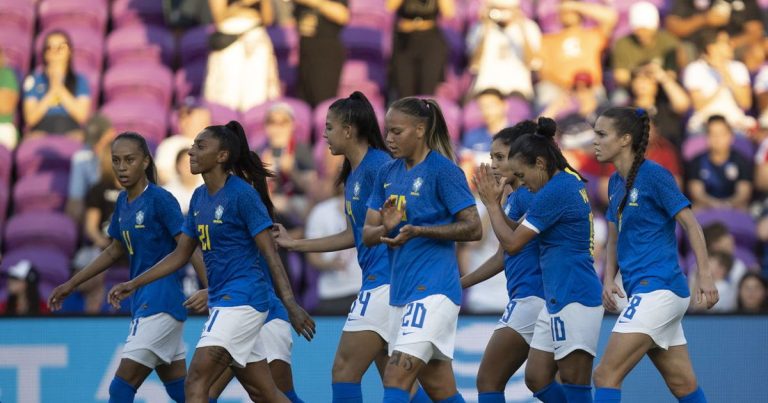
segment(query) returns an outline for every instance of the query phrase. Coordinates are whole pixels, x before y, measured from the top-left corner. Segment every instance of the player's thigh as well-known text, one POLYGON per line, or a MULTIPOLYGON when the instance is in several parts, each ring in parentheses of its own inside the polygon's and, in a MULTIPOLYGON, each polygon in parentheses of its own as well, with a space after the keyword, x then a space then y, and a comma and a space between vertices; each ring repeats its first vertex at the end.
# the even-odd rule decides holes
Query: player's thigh
POLYGON ((240 368, 233 366, 232 368, 236 377, 251 396, 258 395, 259 399, 268 402, 287 402, 288 400, 278 391, 273 379, 268 365, 266 359, 260 361, 250 362, 244 367, 240 368))
POLYGON ((228 351, 223 347, 215 346, 208 346, 206 347, 199 347, 196 349, 188 370, 187 383, 202 386, 209 388, 225 369, 232 364, 232 358, 228 351))
POLYGON ((648 351, 648 356, 659 371, 666 383, 672 393, 677 397, 685 396, 695 391, 698 386, 688 351, 687 345, 683 345, 673 346, 666 350, 658 348, 648 351))
POLYGON ((134 387, 138 388, 151 373, 153 369, 137 362, 126 358, 121 359, 121 360, 115 375, 134 387))
POLYGON ((182 378, 186 376, 186 361, 183 359, 174 361, 169 364, 158 365, 155 369, 159 377, 163 382, 167 382, 175 380, 182 378))
POLYGON ((286 392, 294 389, 293 381, 291 364, 288 363, 282 360, 272 360, 268 365, 274 382, 279 390, 283 392, 286 392))
POLYGON ((620 333, 612 332, 609 339, 608 344, 594 372, 594 382, 597 387, 606 387, 619 388, 624 379, 643 357, 647 351, 653 347, 653 341, 647 334, 639 333, 620 333))
POLYGON ((383 353, 386 355, 386 344, 379 334, 373 331, 360 331, 352 332, 346 331, 342 333, 336 353, 333 366, 333 382, 359 382, 365 372, 374 360, 383 353))
POLYGON ((209 397, 218 398, 234 377, 234 373, 230 367, 226 367, 219 376, 209 388, 209 397))
POLYGON ((562 383, 580 385, 591 385, 591 378, 594 359, 594 355, 584 350, 578 349, 573 351, 561 359, 557 361, 558 370, 562 383))
POLYGON ((393 387, 405 390, 410 390, 419 373, 424 367, 426 363, 415 356, 399 351, 394 351, 386 364, 383 380, 384 387, 393 387))
POLYGON ((478 372, 477 381, 477 387, 480 392, 503 390, 507 382, 514 373, 520 368, 527 358, 529 349, 529 345, 521 335, 511 328, 503 327, 495 330, 490 339, 482 358, 478 372))

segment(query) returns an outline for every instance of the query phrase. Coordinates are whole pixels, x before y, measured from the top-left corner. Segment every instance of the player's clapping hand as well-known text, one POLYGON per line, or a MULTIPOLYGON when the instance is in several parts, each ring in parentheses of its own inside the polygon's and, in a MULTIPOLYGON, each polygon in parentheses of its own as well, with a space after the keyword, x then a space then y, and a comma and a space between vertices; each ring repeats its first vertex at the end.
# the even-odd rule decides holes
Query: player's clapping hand
POLYGON ((183 304, 184 307, 194 312, 200 313, 207 311, 208 297, 208 289, 204 288, 197 291, 188 298, 183 304))
POLYGON ((477 169, 473 178, 473 182, 484 205, 488 207, 495 206, 500 206, 505 184, 505 181, 498 181, 494 175, 489 164, 482 163, 477 169))
POLYGON ((121 301, 125 299, 129 296, 134 292, 136 287, 132 281, 122 283, 118 284, 112 287, 108 294, 108 302, 116 309, 120 309, 121 301))
POLYGON ((620 310, 616 302, 616 296, 622 298, 626 298, 625 294, 624 294, 619 286, 613 282, 609 282, 603 286, 602 299, 603 305, 606 310, 613 313, 618 313, 620 310))
POLYGON ((68 281, 56 287, 52 292, 48 300, 48 305, 51 311, 57 311, 61 309, 62 304, 63 300, 67 297, 74 291, 75 287, 68 281))
POLYGON ((394 197, 392 197, 386 200, 380 211, 381 214, 382 224, 388 232, 391 231, 401 223, 406 207, 406 203, 404 200, 400 205, 394 197))
POLYGON ((382 237, 380 241, 392 247, 398 247, 402 245, 410 239, 414 237, 419 236, 419 227, 408 224, 404 226, 400 229, 398 235, 394 238, 382 237))
POLYGON ((291 323, 294 329, 299 335, 303 336, 306 340, 311 341, 316 333, 316 326, 315 322, 305 310, 295 302, 289 303, 284 303, 291 323))
POLYGON ((702 296, 705 300, 706 309, 711 309, 719 300, 719 293, 715 285, 715 283, 709 271, 704 272, 700 271, 697 276, 696 297, 696 303, 698 304, 702 303, 702 296))
POLYGON ((278 246, 289 250, 293 249, 295 241, 289 234, 286 228, 281 224, 273 224, 272 234, 278 246))

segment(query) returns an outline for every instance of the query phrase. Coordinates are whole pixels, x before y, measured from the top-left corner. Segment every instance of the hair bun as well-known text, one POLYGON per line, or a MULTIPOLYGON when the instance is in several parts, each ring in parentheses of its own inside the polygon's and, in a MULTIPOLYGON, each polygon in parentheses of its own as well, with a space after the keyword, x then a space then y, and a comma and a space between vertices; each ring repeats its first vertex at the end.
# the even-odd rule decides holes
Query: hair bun
POLYGON ((537 122, 538 126, 536 130, 536 133, 542 136, 550 138, 554 138, 557 128, 556 122, 552 119, 547 117, 539 117, 537 122))
POLYGON ((537 133, 538 125, 534 122, 530 120, 525 120, 518 123, 514 126, 517 133, 524 134, 533 134, 537 133))

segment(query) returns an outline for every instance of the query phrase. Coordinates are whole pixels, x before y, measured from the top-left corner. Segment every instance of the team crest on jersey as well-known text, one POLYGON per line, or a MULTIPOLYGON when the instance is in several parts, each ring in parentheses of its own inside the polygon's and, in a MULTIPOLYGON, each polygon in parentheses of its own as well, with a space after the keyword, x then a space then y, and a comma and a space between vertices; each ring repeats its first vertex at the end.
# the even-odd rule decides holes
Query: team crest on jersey
POLYGON ((505 207, 504 211, 505 215, 507 215, 508 216, 511 210, 511 205, 507 204, 505 207))
POLYGON ((223 215, 224 209, 222 205, 218 205, 215 210, 214 214, 214 218, 213 222, 216 223, 222 223, 221 219, 223 215))
POLYGON ((355 182, 353 188, 353 200, 359 200, 359 195, 361 190, 361 186, 359 182, 355 182))
POLYGON ((419 191, 423 184, 423 180, 420 176, 413 181, 411 195, 417 196, 419 195, 419 191))
POLYGON ((632 206, 638 206, 637 202, 639 197, 639 192, 637 188, 633 188, 630 192, 629 199, 629 205, 632 206))
POLYGON ((140 210, 140 211, 137 212, 135 216, 135 224, 136 222, 135 228, 144 228, 143 221, 144 223, 144 216, 145 218, 144 212, 140 210))

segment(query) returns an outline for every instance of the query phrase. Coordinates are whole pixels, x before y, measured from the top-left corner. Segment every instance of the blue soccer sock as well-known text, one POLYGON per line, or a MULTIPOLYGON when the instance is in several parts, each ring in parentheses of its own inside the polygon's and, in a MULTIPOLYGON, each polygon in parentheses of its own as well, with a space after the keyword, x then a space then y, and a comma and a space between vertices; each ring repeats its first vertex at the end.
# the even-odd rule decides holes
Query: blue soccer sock
POLYGON ((432 403, 432 401, 422 387, 419 385, 417 390, 413 397, 411 397, 410 403, 432 403))
POLYGON ((360 383, 332 383, 332 403, 362 403, 362 392, 360 383))
POLYGON ((707 403, 707 400, 702 389, 699 386, 695 391, 690 394, 677 399, 681 403, 707 403))
POLYGON ((134 402, 134 399, 137 389, 131 385, 121 378, 115 376, 112 381, 109 387, 109 403, 130 403, 134 402))
POLYGON ((285 396, 292 402, 290 403, 305 403, 300 399, 295 391, 296 390, 289 390, 291 391, 284 392, 285 396))
POLYGON ((209 398, 209 403, 217 403, 217 399, 215 398, 209 398))
POLYGON ((560 384, 554 381, 542 389, 534 393, 534 397, 538 398, 540 400, 545 403, 567 403, 566 395, 563 388, 560 384))
POLYGON ((465 401, 460 393, 457 392, 456 394, 446 399, 441 400, 436 403, 465 403, 465 401))
POLYGON ((505 403, 504 392, 480 392, 478 395, 478 403, 505 403))
POLYGON ((185 377, 182 377, 175 380, 165 383, 164 384, 166 390, 171 399, 178 403, 185 403, 185 398, 184 387, 185 377))
POLYGON ((385 403, 408 403, 410 399, 410 395, 409 391, 397 388, 391 387, 385 387, 383 401, 385 403))
POLYGON ((592 389, 590 385, 585 385, 563 384, 562 386, 567 399, 568 403, 592 403, 593 401, 591 390, 592 389))
POLYGON ((613 388, 597 388, 595 394, 594 403, 619 403, 621 400, 621 390, 613 388))

